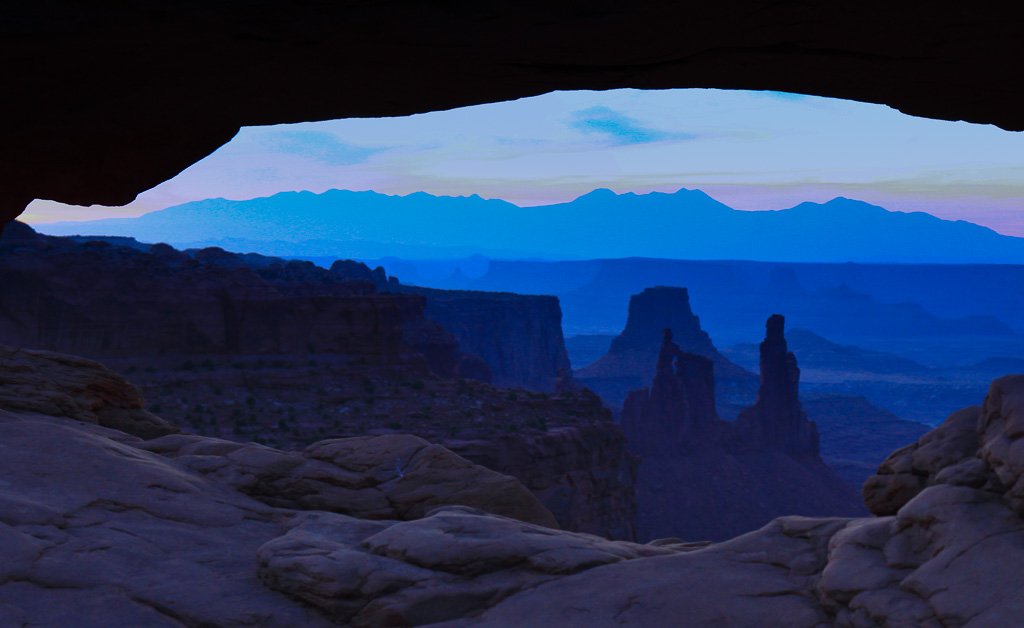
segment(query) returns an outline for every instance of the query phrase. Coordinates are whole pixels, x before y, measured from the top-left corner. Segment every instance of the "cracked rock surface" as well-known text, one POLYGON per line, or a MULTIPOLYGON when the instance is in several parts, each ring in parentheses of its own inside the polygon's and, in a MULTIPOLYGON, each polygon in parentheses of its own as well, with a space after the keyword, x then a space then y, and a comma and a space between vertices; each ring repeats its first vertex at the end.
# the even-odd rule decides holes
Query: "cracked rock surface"
POLYGON ((0 626, 63 626, 81 628, 120 626, 175 627, 200 625, 285 627, 330 625, 320 614, 296 605, 260 584, 252 557, 262 544, 283 533, 287 514, 177 467, 158 456, 133 447, 124 433, 30 414, 18 415, 0 410, 0 626))
MULTIPOLYGON (((0 410, 0 626, 95 627, 123 626, 222 627, 434 626, 443 628, 544 626, 594 628, 628 626, 779 626, 817 628, 996 627, 1024 625, 1024 490, 1021 439, 1024 434, 1024 375, 996 379, 982 405, 961 411, 916 443, 895 452, 864 487, 868 506, 884 515, 862 518, 782 517, 755 531, 715 545, 667 538, 643 545, 553 529, 507 482, 424 440, 400 436, 328 440, 295 453, 177 433, 148 440, 61 413, 0 410)), ((24 386, 22 407, 45 407, 24 386)))
POLYGON ((645 557, 673 554, 686 548, 646 546, 588 535, 554 530, 460 506, 438 508, 425 518, 407 522, 371 522, 325 513, 312 513, 297 519, 288 534, 263 546, 259 551, 260 575, 269 586, 321 609, 340 624, 364 627, 424 625, 479 613, 514 594, 552 580, 598 566, 645 557))
POLYGON ((611 564, 549 582, 515 595, 479 616, 441 624, 447 628, 466 627, 560 626, 570 628, 677 625, 682 617, 691 626, 773 626, 804 627, 1015 626, 1024 622, 1024 599, 1019 595, 1024 579, 1019 560, 1024 559, 1024 522, 995 495, 971 488, 944 485, 927 488, 893 517, 848 519, 780 518, 756 532, 688 553, 611 564))
POLYGON ((406 433, 326 440, 312 444, 302 452, 287 452, 252 443, 245 444, 200 436, 179 434, 140 443, 138 447, 169 457, 174 464, 205 476, 273 506, 298 510, 324 510, 366 519, 408 520, 423 517, 427 510, 444 505, 464 505, 554 528, 559 527, 553 515, 516 479, 471 463, 443 447, 406 433))

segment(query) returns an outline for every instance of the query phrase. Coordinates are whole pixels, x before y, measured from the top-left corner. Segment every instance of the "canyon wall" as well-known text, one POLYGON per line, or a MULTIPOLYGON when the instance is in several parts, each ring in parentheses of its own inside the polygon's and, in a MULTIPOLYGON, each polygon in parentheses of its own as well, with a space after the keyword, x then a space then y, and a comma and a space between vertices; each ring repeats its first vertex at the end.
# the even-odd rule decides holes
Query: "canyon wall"
POLYGON ((438 441, 450 450, 479 465, 516 478, 525 485, 554 516, 563 529, 592 534, 612 539, 635 541, 634 519, 636 512, 635 486, 637 458, 626 451, 626 441, 619 426, 609 421, 585 426, 556 428, 531 434, 502 435, 486 440, 461 441, 442 439, 438 441))
POLYGON ((121 246, 99 239, 84 240, 43 236, 15 221, 0 241, 0 276, 6 288, 0 298, 0 342, 67 352, 94 358, 174 355, 351 354, 355 360, 377 365, 407 365, 408 377, 424 370, 416 361, 427 360, 431 372, 440 377, 462 377, 543 392, 574 388, 561 328, 561 314, 556 297, 424 289, 404 286, 383 272, 350 260, 335 261, 329 270, 304 262, 250 254, 242 255, 212 248, 182 252, 164 244, 121 246))
POLYGON ((145 250, 98 241, 82 242, 38 235, 26 226, 14 222, 0 241, 0 342, 97 358, 200 356, 341 354, 356 363, 388 368, 410 377, 434 371, 440 376, 472 375, 487 380, 487 367, 460 351, 454 337, 425 317, 426 299, 420 295, 377 293, 381 273, 354 262, 340 262, 328 271, 310 263, 237 255, 218 249, 205 249, 189 255, 159 243, 145 250))
POLYGON ((431 291, 424 294, 378 292, 378 287, 399 287, 382 273, 352 261, 338 261, 328 271, 309 263, 230 253, 214 248, 183 252, 162 244, 130 246, 43 236, 16 222, 0 241, 0 343, 80 354, 115 362, 132 371, 155 406, 194 430, 221 438, 257 440, 291 448, 302 447, 329 434, 358 435, 368 430, 410 432, 449 444, 484 466, 518 478, 556 515, 562 527, 623 539, 633 539, 635 467, 621 431, 595 395, 576 392, 569 378, 556 298, 431 291), (425 315, 434 302, 440 315, 495 364, 499 382, 544 392, 506 391, 482 384, 492 379, 491 367, 481 358, 463 351, 453 335, 425 315), (88 282, 90 290, 73 289, 88 282))
POLYGON ((551 392, 572 385, 572 373, 561 328, 561 312, 557 297, 483 292, 428 289, 402 286, 401 291, 424 295, 427 299, 426 316, 451 332, 458 341, 461 349, 482 359, 490 368, 493 384, 504 387, 520 387, 539 392, 551 392))

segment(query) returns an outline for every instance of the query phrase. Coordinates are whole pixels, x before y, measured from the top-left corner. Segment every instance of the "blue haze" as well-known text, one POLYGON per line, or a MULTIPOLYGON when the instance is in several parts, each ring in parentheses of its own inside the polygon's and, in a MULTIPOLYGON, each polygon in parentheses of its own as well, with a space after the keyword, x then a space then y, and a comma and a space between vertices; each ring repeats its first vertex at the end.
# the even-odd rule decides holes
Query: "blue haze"
POLYGON ((214 199, 192 202, 129 219, 110 219, 37 225, 42 232, 57 235, 122 235, 148 242, 162 241, 176 246, 219 245, 230 235, 234 243, 228 248, 287 255, 290 246, 296 255, 334 255, 356 257, 406 256, 437 257, 475 253, 504 258, 580 259, 639 257, 675 259, 740 259, 758 261, 932 263, 1024 263, 1024 239, 1001 235, 990 229, 963 221, 948 221, 920 212, 894 212, 862 202, 839 197, 826 203, 804 203, 779 211, 738 211, 697 190, 682 189, 675 193, 619 194, 601 188, 567 203, 523 208, 501 200, 486 200, 478 196, 440 197, 421 192, 403 196, 334 190, 319 194, 293 191, 245 201, 214 199), (309 242, 317 242, 317 252, 308 251, 309 242))

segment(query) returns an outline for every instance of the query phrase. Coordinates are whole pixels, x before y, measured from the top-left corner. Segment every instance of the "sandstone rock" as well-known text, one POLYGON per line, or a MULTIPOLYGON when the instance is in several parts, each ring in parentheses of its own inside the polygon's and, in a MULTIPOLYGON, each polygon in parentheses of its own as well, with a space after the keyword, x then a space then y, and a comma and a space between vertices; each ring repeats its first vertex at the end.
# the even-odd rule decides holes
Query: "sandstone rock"
POLYGON ((168 356, 340 353, 370 365, 401 367, 406 374, 428 373, 424 359, 403 344, 402 325, 412 319, 423 319, 424 299, 413 295, 373 294, 374 286, 366 281, 350 281, 308 263, 271 264, 255 270, 244 256, 208 248, 196 253, 197 258, 184 261, 173 250, 156 245, 148 251, 98 242, 78 243, 68 238, 40 236, 33 240, 0 240, 0 309, 3 313, 0 342, 24 347, 72 353, 94 359, 143 357, 156 360, 168 356))
POLYGON ((458 504, 555 528, 559 527, 554 518, 518 480, 471 463, 441 446, 432 444, 411 435, 389 435, 377 437, 360 437, 323 441, 308 447, 304 455, 316 460, 328 460, 345 469, 364 473, 370 477, 379 478, 389 499, 402 519, 420 518, 430 509, 441 505, 458 504))
POLYGON ((720 435, 730 427, 719 419, 715 411, 715 392, 713 362, 709 359, 699 355, 682 351, 673 341, 673 330, 665 328, 657 361, 656 372, 651 388, 631 392, 625 401, 620 421, 631 450, 640 455, 663 457, 701 448, 721 440, 720 435))
POLYGON ((958 411, 949 416, 943 424, 926 434, 917 442, 902 448, 890 455, 880 466, 877 473, 868 479, 863 488, 863 493, 866 505, 873 514, 884 516, 893 515, 909 501, 926 487, 937 483, 976 484, 978 488, 985 483, 985 478, 980 483, 966 476, 973 468, 985 475, 984 463, 975 457, 978 449, 978 426, 982 411, 982 407, 974 406, 958 411), (951 470, 962 462, 970 465, 960 467, 955 476, 951 470), (938 482, 939 473, 944 473, 942 482, 938 482))
POLYGON ((177 427, 147 411, 141 393, 124 378, 98 363, 78 357, 49 352, 13 348, 0 345, 0 409, 31 412, 57 417, 63 417, 111 428, 144 438, 152 438, 178 432, 177 427))
POLYGON ((621 540, 635 540, 634 519, 636 512, 635 484, 637 459, 626 451, 626 441, 619 426, 609 421, 582 426, 549 428, 543 431, 495 435, 485 439, 462 440, 440 437, 439 443, 472 462, 516 478, 522 482, 555 517, 562 529, 621 540))
POLYGON ((388 278, 383 267, 379 266, 371 271, 365 264, 347 259, 334 261, 330 268, 330 273, 346 281, 359 280, 372 282, 378 291, 385 291, 389 289, 388 278))
POLYGON ((258 554, 262 580, 269 586, 323 610, 337 622, 355 626, 417 626, 476 614, 523 590, 564 575, 637 558, 674 554, 672 549, 610 541, 594 536, 556 531, 462 507, 446 507, 432 511, 423 519, 401 523, 371 523, 338 516, 311 514, 295 520, 289 534, 263 545, 258 554))
POLYGON ((835 616, 837 626, 946 626, 953 625, 986 626, 1016 625, 1024 619, 1024 604, 1017 592, 1024 583, 1024 574, 1012 565, 1024 546, 1024 523, 991 492, 956 486, 940 485, 927 488, 909 502, 893 517, 851 523, 830 541, 829 560, 817 588, 826 609, 835 616))
POLYGON ((1024 570, 1024 524, 1013 493, 1013 458, 997 443, 1012 436, 1024 378, 997 379, 982 409, 969 409, 925 441, 893 457, 894 475, 919 469, 935 480, 890 516, 854 519, 785 517, 730 541, 708 545, 668 538, 641 545, 556 530, 460 506, 439 507, 410 522, 363 520, 341 514, 276 508, 241 494, 218 471, 236 465, 267 478, 292 476, 295 482, 392 481, 391 457, 410 458, 407 474, 430 448, 411 438, 326 441, 302 455, 178 434, 147 442, 98 425, 27 412, 0 411, 0 624, 84 628, 115 626, 393 626, 484 627, 555 626, 595 628, 694 625, 825 627, 1008 626, 1024 625, 1024 570), (980 466, 1007 479, 979 487, 942 483, 942 477, 976 477, 980 466), (970 447, 968 412, 978 418, 981 455, 962 456, 970 447), (317 464, 332 468, 333 475, 312 471, 317 464))
POLYGON ((150 254, 170 265, 182 265, 186 263, 191 259, 187 254, 177 250, 165 243, 158 243, 152 245, 149 250, 150 254))
POLYGON ((1019 625, 1024 619, 1024 604, 1019 595, 1024 575, 1014 562, 1024 553, 1024 522, 992 493, 964 487, 936 486, 924 491, 895 516, 872 519, 816 519, 785 517, 747 535, 702 549, 670 556, 611 564, 536 586, 511 597, 477 617, 439 624, 445 628, 465 627, 560 626, 588 628, 675 625, 684 617, 686 625, 771 626, 815 627, 994 626, 1019 625))
POLYGON ((571 368, 565 348, 561 325, 562 315, 557 297, 468 291, 430 289, 402 286, 401 291, 419 293, 427 298, 425 316, 453 334, 461 350, 482 359, 489 367, 494 385, 502 387, 520 387, 539 392, 555 392, 558 377, 571 380, 571 368))
POLYGON ((869 509, 876 514, 894 514, 925 487, 945 484, 979 489, 1000 495, 1010 507, 1020 514, 1024 514, 1024 486, 1019 479, 1024 471, 1024 457, 1021 437, 1024 433, 1024 375, 1010 375, 993 380, 982 407, 974 406, 954 413, 941 425, 924 436, 917 442, 895 452, 881 464, 877 473, 864 484, 864 496, 869 509))
POLYGON ((793 456, 819 456, 819 437, 815 423, 808 421, 799 399, 799 369, 794 355, 788 351, 784 334, 784 317, 775 313, 766 322, 766 337, 760 346, 760 383, 757 400, 752 407, 740 412, 735 425, 742 438, 761 445, 772 447, 793 456))
POLYGON ((273 506, 302 510, 319 509, 369 519, 407 520, 421 517, 430 509, 444 505, 466 505, 490 512, 557 528, 556 519, 516 479, 473 464, 442 447, 410 435, 390 435, 327 440, 315 443, 302 452, 286 452, 255 444, 244 444, 192 435, 175 435, 143 443, 138 446, 169 458, 177 464, 273 506))
MULTIPOLYGON (((983 405, 981 418, 977 426, 980 443, 980 448, 977 455, 989 465, 1005 490, 1005 499, 1019 514, 1024 515, 1024 483, 1021 479, 1024 474, 1024 424, 1024 375, 1009 375, 993 381, 983 405)), ((970 443, 964 443, 965 449, 970 443)))
MULTIPOLYGON (((458 379, 470 379, 490 383, 495 379, 489 362, 469 352, 475 345, 466 343, 466 338, 457 339, 447 328, 426 317, 425 307, 429 309, 430 300, 419 300, 405 303, 406 313, 403 317, 402 331, 405 342, 413 349, 425 357, 433 374, 441 378, 458 379)), ((519 339, 519 341, 528 342, 529 338, 519 339)), ((511 342, 516 339, 503 338, 511 342)))
POLYGON ((281 523, 288 515, 171 464, 167 460, 117 440, 133 440, 122 433, 92 425, 29 414, 15 414, 0 410, 0 609, 0 626, 42 625, 57 628, 107 628, 111 626, 206 626, 327 627, 331 624, 316 613, 262 587, 253 558, 259 546, 286 532, 281 523))
POLYGON ((472 626, 499 628, 518 626, 564 626, 570 628, 597 628, 629 626, 751 626, 822 627, 830 625, 829 616, 818 603, 811 587, 827 561, 829 537, 844 526, 844 520, 816 520, 793 517, 780 519, 759 531, 703 549, 668 556, 615 563, 534 587, 511 597, 478 617, 441 624, 445 628, 472 626))
POLYGON ((728 418, 734 416, 733 406, 745 407, 755 399, 757 377, 729 361, 714 347, 708 334, 701 329, 699 318, 691 311, 687 288, 658 286, 631 297, 626 325, 622 333, 614 339, 608 353, 595 362, 575 372, 578 381, 594 390, 614 409, 622 408, 629 391, 647 386, 657 374, 658 356, 662 346, 662 329, 672 329, 674 340, 682 351, 709 359, 714 364, 718 411, 728 418))
POLYGON ((770 321, 769 341, 764 344, 763 384, 757 405, 741 413, 742 421, 732 424, 716 417, 712 363, 710 359, 681 351, 670 330, 665 330, 652 387, 631 392, 622 411, 621 421, 630 451, 642 458, 637 477, 637 539, 642 541, 661 536, 678 536, 696 540, 723 540, 758 528, 773 518, 787 514, 830 516, 853 516, 865 512, 855 492, 819 459, 814 425, 806 420, 796 396, 798 371, 791 353, 787 355, 779 317, 770 321))
POLYGON ((691 311, 687 288, 659 286, 645 289, 641 294, 631 296, 626 325, 621 334, 612 341, 609 353, 617 354, 658 345, 662 342, 663 338, 659 330, 666 328, 673 329, 685 351, 711 357, 716 351, 708 334, 701 329, 699 318, 691 311))

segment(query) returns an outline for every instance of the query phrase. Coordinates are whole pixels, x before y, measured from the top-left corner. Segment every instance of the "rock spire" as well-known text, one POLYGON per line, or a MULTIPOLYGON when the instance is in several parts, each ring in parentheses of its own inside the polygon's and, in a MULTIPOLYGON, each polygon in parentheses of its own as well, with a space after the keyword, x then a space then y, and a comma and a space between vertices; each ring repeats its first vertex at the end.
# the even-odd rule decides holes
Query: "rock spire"
POLYGON ((735 424, 742 440, 773 447, 793 456, 808 455, 818 456, 819 451, 819 438, 816 425, 808 420, 799 400, 799 370, 794 354, 788 350, 784 334, 785 319, 782 315, 774 314, 766 321, 766 338, 760 345, 760 383, 757 401, 754 405, 740 413, 735 424))

